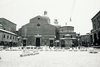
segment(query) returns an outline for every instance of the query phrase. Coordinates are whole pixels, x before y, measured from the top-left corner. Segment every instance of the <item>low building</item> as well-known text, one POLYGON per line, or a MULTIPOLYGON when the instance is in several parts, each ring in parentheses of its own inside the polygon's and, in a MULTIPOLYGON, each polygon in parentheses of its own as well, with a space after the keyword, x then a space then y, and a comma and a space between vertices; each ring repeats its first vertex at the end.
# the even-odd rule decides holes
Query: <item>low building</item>
POLYGON ((6 46, 10 47, 14 46, 18 46, 18 45, 17 42, 18 44, 17 34, 15 34, 16 30, 16 24, 11 22, 11 21, 8 20, 4 18, 0 18, 0 46, 6 46))
POLYGON ((80 45, 83 46, 88 47, 92 46, 92 35, 91 34, 88 34, 84 35, 80 35, 80 45))
POLYGON ((75 39, 76 41, 76 32, 74 32, 74 27, 72 26, 64 26, 62 27, 61 27, 59 31, 60 35, 60 41, 62 48, 63 46, 70 47, 75 44, 73 42, 75 39))
POLYGON ((18 41, 17 38, 17 34, 14 33, 6 30, 0 29, 0 46, 6 46, 10 47, 17 46, 18 41))

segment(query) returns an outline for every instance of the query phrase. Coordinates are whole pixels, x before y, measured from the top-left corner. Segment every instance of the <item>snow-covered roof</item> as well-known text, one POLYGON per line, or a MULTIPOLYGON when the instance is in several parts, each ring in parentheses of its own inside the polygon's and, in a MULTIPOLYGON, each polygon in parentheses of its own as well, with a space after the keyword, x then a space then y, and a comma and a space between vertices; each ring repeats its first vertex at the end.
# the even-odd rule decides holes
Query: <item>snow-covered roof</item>
POLYGON ((67 34, 64 36, 71 36, 71 34, 67 34))
POLYGON ((6 30, 0 29, 0 31, 1 31, 14 35, 18 35, 14 33, 6 30))
POLYGON ((66 39, 70 40, 77 39, 75 38, 59 38, 62 40, 66 40, 66 39))

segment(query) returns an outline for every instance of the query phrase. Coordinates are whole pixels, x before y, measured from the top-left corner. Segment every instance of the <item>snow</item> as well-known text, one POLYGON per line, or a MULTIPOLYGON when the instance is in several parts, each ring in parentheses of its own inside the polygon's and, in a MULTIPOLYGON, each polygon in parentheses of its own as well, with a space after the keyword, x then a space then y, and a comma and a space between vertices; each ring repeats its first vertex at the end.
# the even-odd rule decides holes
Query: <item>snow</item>
POLYGON ((43 50, 44 51, 39 51, 39 54, 35 55, 28 56, 22 57, 20 57, 20 54, 24 53, 21 51, 8 51, 2 50, 4 51, 0 51, 0 56, 2 59, 0 61, 0 67, 100 67, 100 52, 96 53, 97 54, 89 53, 89 51, 79 51, 78 49, 78 51, 60 50, 61 51, 57 50, 59 51, 51 50, 47 50, 49 51, 43 50))

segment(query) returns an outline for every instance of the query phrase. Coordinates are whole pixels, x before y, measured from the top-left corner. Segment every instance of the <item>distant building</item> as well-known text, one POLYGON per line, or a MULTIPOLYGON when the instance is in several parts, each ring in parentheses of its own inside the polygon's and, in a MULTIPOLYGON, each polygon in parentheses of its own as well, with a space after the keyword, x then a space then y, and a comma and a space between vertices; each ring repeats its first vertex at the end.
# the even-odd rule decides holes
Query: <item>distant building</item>
POLYGON ((61 46, 65 46, 70 47, 74 45, 74 42, 72 41, 76 40, 76 32, 74 32, 74 27, 72 26, 65 26, 61 27, 59 31, 60 35, 60 40, 61 46))
POLYGON ((91 19, 92 21, 93 29, 91 31, 93 40, 93 44, 96 46, 100 46, 100 11, 91 19))
POLYGON ((14 32, 15 34, 16 30, 16 24, 4 18, 0 18, 0 24, 2 24, 2 29, 12 32, 14 32))
POLYGON ((88 34, 84 35, 80 35, 80 45, 83 46, 88 47, 92 46, 92 35, 91 34, 88 34))

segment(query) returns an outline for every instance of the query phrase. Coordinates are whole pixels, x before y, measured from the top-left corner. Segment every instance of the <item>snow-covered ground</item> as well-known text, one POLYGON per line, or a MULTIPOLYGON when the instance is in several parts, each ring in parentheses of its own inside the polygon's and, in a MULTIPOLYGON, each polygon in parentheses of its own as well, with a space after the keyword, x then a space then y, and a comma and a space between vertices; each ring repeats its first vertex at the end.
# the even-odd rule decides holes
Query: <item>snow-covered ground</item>
POLYGON ((46 51, 48 50, 44 51, 39 51, 39 54, 35 55, 28 56, 22 57, 20 57, 20 54, 24 53, 21 51, 6 51, 2 50, 4 51, 0 51, 0 56, 2 59, 0 61, 0 67, 100 67, 100 52, 96 53, 97 54, 91 53, 90 53, 87 51, 79 51, 79 50, 77 51, 63 50, 59 51, 61 50, 57 51, 52 50, 46 51))

